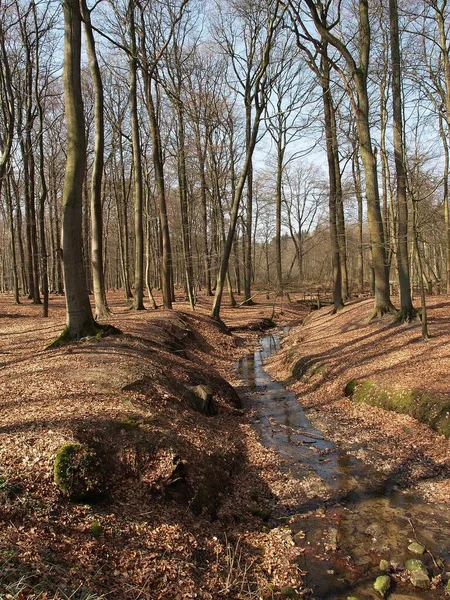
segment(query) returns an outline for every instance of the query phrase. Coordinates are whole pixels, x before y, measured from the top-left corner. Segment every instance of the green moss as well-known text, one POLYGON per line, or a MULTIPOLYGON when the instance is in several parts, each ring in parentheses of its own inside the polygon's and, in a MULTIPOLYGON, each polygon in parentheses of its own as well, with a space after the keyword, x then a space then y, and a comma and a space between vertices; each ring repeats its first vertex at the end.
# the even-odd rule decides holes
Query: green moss
POLYGON ((450 437, 450 402, 427 392, 409 389, 386 388, 372 381, 366 380, 362 381, 350 380, 345 387, 344 393, 354 401, 364 403, 403 414, 407 414, 428 425, 443 436, 450 437))
POLYGON ((139 428, 140 424, 139 420, 138 419, 135 415, 127 415, 121 419, 119 423, 122 428, 130 430, 139 428))
POLYGON ((54 463, 54 480, 63 495, 74 501, 89 500, 94 500, 104 496, 104 475, 101 463, 97 455, 94 450, 78 443, 67 443, 60 447, 56 455, 54 463))
POLYGON ((102 534, 103 532, 103 528, 101 524, 98 520, 94 520, 91 525, 91 531, 92 535, 96 538, 99 538, 102 534))
POLYGON ((254 489, 252 489, 249 491, 249 495, 253 500, 257 500, 259 495, 259 494, 258 490, 254 489))

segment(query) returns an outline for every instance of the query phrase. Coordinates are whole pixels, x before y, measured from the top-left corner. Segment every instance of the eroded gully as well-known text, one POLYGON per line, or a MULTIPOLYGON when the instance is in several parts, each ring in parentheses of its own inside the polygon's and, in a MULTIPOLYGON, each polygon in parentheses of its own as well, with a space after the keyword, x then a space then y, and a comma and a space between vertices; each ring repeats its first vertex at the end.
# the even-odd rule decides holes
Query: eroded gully
MULTIPOLYGON (((246 386, 252 390, 254 415, 253 424, 263 444, 277 453, 292 477, 303 478, 312 475, 326 487, 327 492, 299 502, 286 517, 297 544, 304 548, 299 567, 306 572, 305 585, 313 590, 313 598, 322 600, 345 600, 350 596, 366 599, 380 597, 373 589, 373 582, 380 573, 379 566, 381 558, 402 566, 407 558, 418 558, 408 551, 408 545, 417 538, 428 550, 420 557, 434 576, 450 569, 450 512, 447 508, 427 505, 414 496, 396 489, 395 483, 324 438, 321 431, 312 426, 295 395, 270 377, 263 369, 263 361, 280 348, 280 338, 288 332, 287 327, 278 334, 265 335, 260 341, 260 350, 240 360, 237 365, 240 377, 246 386)), ((405 581, 393 581, 393 593, 389 598, 401 600, 444 598, 443 585, 431 590, 417 590, 405 581)))

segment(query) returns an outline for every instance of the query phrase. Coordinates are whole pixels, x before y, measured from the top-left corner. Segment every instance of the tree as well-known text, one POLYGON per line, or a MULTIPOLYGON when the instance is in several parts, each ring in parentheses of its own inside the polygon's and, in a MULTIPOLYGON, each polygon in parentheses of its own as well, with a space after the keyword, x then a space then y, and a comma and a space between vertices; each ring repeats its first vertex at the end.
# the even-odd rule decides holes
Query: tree
POLYGON ((393 111, 394 145, 397 191, 397 212, 398 216, 397 245, 397 261, 400 289, 400 307, 399 320, 408 322, 416 315, 412 303, 409 270, 408 243, 408 214, 405 159, 403 127, 402 93, 401 88, 401 62, 397 0, 389 0, 389 11, 392 70, 392 89, 393 111))
POLYGON ((333 26, 325 26, 322 21, 321 14, 324 9, 322 1, 318 3, 313 0, 305 0, 309 15, 321 37, 336 49, 345 61, 349 76, 340 68, 340 73, 345 82, 355 115, 360 149, 364 169, 367 207, 372 258, 375 280, 375 303, 373 316, 380 316, 393 309, 390 297, 389 278, 379 194, 376 159, 376 152, 372 143, 369 113, 369 106, 368 81, 370 61, 371 35, 368 0, 358 0, 358 32, 356 57, 353 53, 351 44, 344 41, 332 32, 333 26))
POLYGON ((86 147, 83 103, 81 89, 80 61, 81 57, 81 15, 78 0, 63 0, 64 20, 64 72, 63 76, 66 120, 67 126, 68 144, 62 203, 63 258, 65 293, 67 314, 66 329, 57 341, 77 339, 87 335, 95 335, 99 330, 92 313, 86 283, 82 251, 82 206, 83 184, 86 167, 86 147))
POLYGON ((103 84, 96 52, 95 41, 91 21, 91 15, 85 0, 80 0, 86 40, 86 46, 94 93, 94 110, 95 132, 94 157, 91 185, 91 254, 94 298, 95 304, 95 319, 103 319, 108 315, 109 310, 106 298, 103 258, 103 235, 102 212, 102 184, 104 164, 104 99, 103 84))
MULTIPOLYGON (((256 62, 252 66, 254 71, 251 76, 247 70, 247 77, 250 77, 251 87, 246 86, 246 150, 244 162, 236 186, 231 208, 230 223, 226 241, 223 249, 220 267, 217 279, 216 290, 211 315, 214 320, 220 320, 220 312, 223 290, 228 270, 228 265, 233 243, 239 212, 240 203, 247 178, 251 172, 253 154, 258 138, 259 127, 268 99, 268 94, 271 83, 268 79, 268 71, 276 33, 285 11, 278 0, 269 0, 264 9, 265 24, 261 32, 262 36, 261 45, 254 57, 256 62), (249 96, 254 104, 254 114, 249 136, 248 131, 249 122, 247 105, 249 96)), ((251 204, 247 203, 247 227, 249 227, 249 207, 251 213, 251 204)), ((244 300, 249 301, 248 288, 244 300)), ((248 254, 248 230, 247 237, 246 251, 248 254)), ((238 79, 240 74, 236 73, 238 79)), ((256 10, 256 5, 252 8, 256 10)))

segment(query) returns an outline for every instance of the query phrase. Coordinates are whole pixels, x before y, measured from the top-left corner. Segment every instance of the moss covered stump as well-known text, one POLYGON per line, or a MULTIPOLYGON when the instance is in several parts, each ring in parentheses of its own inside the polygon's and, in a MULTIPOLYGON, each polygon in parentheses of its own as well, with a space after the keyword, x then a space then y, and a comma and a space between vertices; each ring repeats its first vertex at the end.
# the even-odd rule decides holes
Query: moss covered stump
POLYGON ((101 499, 105 494, 105 476, 102 462, 95 451, 91 448, 78 443, 69 443, 62 445, 58 450, 54 462, 54 481, 64 496, 70 500, 75 502, 84 501, 93 501, 101 499))

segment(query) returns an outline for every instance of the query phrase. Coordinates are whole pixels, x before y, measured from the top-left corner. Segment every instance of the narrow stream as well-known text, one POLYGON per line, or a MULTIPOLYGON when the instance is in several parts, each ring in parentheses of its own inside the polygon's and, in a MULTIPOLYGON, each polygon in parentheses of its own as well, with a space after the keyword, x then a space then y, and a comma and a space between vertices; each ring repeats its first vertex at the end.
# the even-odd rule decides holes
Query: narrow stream
MULTIPOLYGON (((318 476, 328 490, 325 499, 320 496, 296 506, 292 513, 295 517, 290 524, 296 543, 304 549, 300 566, 307 572, 305 585, 313 590, 315 600, 345 600, 352 595, 362 600, 381 597, 373 590, 373 581, 380 574, 379 565, 381 558, 402 565, 407 558, 421 558, 434 577, 440 573, 434 562, 444 561, 446 571, 450 571, 450 511, 445 507, 428 506, 414 496, 396 489, 395 482, 379 473, 325 439, 320 431, 312 426, 295 395, 263 371, 263 361, 280 348, 280 339, 290 328, 286 328, 278 335, 267 335, 260 339, 261 349, 239 361, 237 366, 241 380, 254 392, 254 425, 264 445, 276 451, 291 474, 300 479, 310 475, 318 476), (419 557, 408 552, 408 545, 417 538, 430 551, 419 557)), ((398 585, 390 597, 405 600, 445 598, 443 585, 433 590, 419 591, 406 582, 398 585)))

